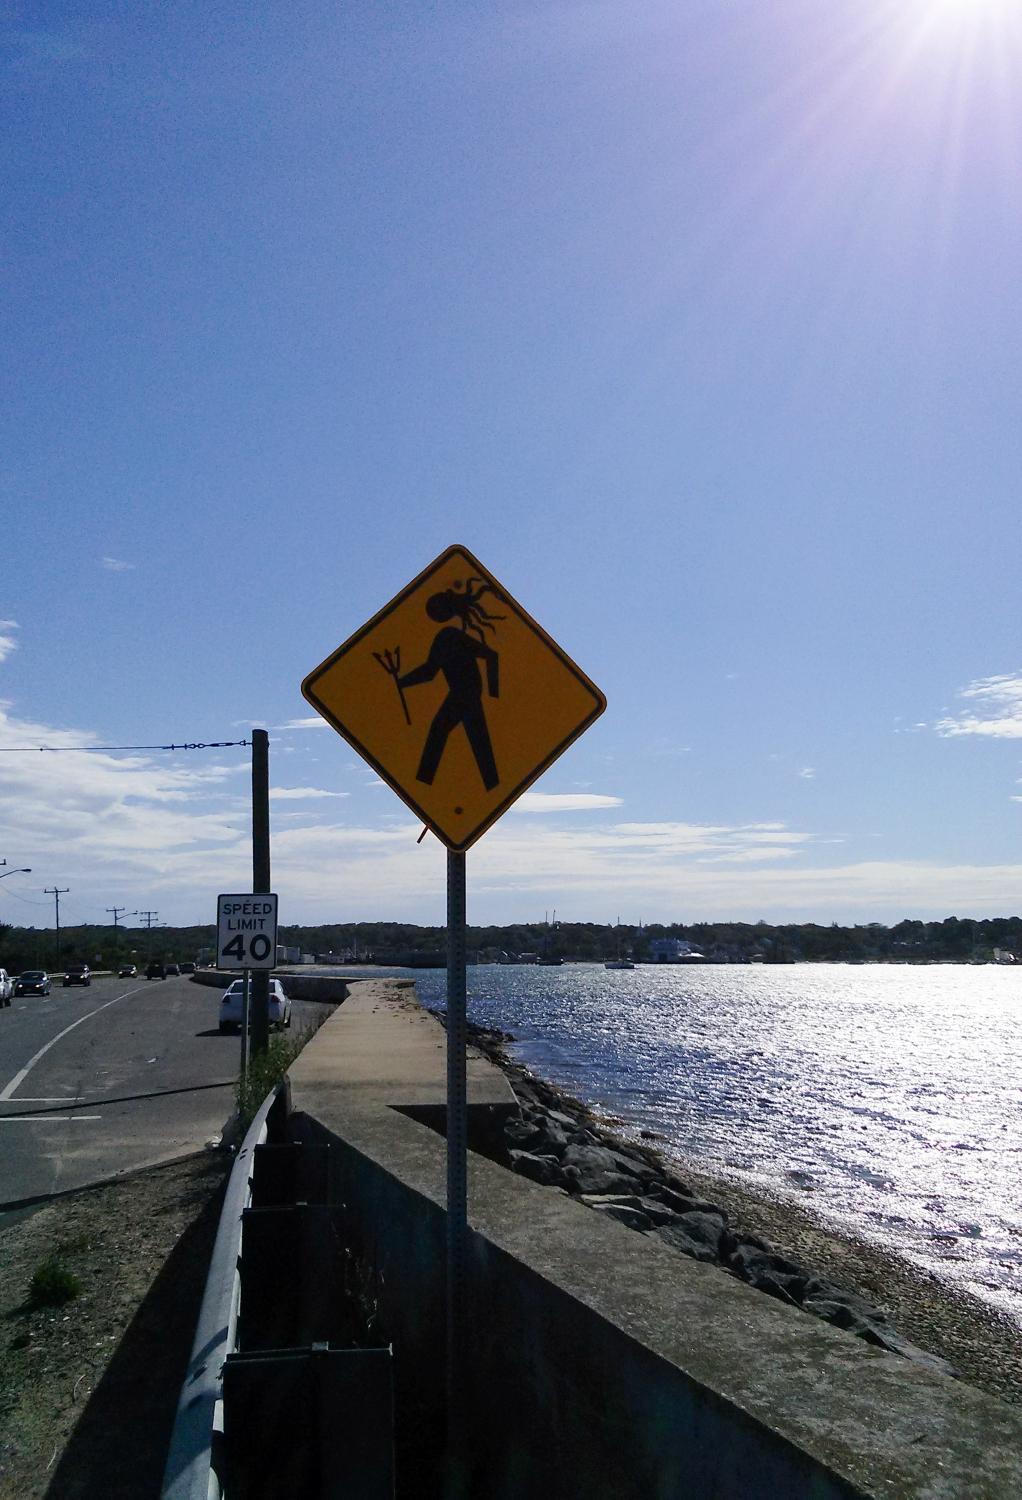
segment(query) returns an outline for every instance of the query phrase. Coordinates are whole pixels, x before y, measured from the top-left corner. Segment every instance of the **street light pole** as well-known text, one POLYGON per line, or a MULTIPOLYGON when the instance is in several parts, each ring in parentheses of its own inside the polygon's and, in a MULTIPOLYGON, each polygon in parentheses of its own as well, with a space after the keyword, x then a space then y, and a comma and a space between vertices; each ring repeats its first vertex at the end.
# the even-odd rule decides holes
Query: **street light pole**
MULTIPOLYGON (((118 924, 119 918, 127 912, 126 908, 116 906, 112 908, 106 908, 105 910, 113 915, 113 924, 115 929, 114 940, 114 945, 115 954, 119 949, 119 939, 118 924)), ((137 911, 128 913, 129 916, 139 915, 137 911)))
MULTIPOLYGON (((20 868, 14 868, 4 871, 4 873, 0 875, 0 879, 5 878, 16 873, 32 873, 31 867, 24 867, 20 868)), ((0 863, 6 864, 6 859, 0 863)))

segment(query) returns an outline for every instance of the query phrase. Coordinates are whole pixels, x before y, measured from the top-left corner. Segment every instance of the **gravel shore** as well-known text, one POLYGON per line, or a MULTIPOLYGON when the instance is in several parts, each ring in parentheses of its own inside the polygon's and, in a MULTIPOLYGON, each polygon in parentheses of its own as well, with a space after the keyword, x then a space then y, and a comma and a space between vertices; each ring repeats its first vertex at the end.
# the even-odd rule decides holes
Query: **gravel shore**
POLYGON ((602 1116, 510 1059, 503 1034, 470 1027, 471 1042, 504 1070, 511 1083, 538 1086, 557 1099, 585 1112, 607 1141, 654 1151, 667 1167, 685 1178, 701 1196, 724 1207, 740 1230, 764 1237, 779 1252, 801 1262, 880 1307, 897 1330, 921 1348, 951 1363, 964 1381, 1008 1403, 1022 1404, 1022 1328, 992 1307, 953 1288, 899 1256, 835 1229, 805 1207, 707 1170, 697 1162, 660 1150, 658 1141, 637 1131, 630 1133, 621 1120, 602 1116))

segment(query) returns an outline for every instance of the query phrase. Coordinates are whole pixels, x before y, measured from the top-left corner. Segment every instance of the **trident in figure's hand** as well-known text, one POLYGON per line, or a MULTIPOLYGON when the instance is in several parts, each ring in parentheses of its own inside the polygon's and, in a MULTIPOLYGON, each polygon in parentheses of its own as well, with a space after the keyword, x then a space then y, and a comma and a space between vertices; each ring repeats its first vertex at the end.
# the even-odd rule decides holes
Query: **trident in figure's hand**
POLYGON ((411 720, 408 710, 403 690, 400 684, 400 648, 396 647, 392 653, 388 648, 382 654, 374 652, 373 657, 380 665, 394 680, 400 700, 406 723, 411 726, 411 720))

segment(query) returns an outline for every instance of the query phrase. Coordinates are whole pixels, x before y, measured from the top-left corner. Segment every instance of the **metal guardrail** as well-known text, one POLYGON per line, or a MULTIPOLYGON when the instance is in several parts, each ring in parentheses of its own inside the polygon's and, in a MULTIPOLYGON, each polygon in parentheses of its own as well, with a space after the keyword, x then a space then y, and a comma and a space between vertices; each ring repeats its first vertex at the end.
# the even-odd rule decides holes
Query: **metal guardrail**
POLYGON ((269 1130, 268 1117, 286 1083, 269 1094, 258 1111, 244 1139, 231 1172, 225 1196, 189 1364, 178 1405, 161 1492, 161 1500, 222 1500, 221 1478, 216 1468, 223 1435, 222 1374, 225 1357, 234 1351, 240 1298, 240 1259, 242 1216, 251 1203, 253 1163, 256 1147, 266 1143, 269 1130))

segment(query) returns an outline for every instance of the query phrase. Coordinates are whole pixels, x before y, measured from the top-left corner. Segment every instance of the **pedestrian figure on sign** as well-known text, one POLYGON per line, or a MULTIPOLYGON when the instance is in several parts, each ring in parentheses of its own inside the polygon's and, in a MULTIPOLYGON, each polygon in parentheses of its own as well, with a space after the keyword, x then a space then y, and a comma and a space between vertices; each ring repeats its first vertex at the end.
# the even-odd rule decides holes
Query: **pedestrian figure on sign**
POLYGON ((451 732, 462 724, 486 790, 492 790, 500 783, 484 710, 480 664, 485 668, 487 694, 493 698, 499 697, 499 659, 497 651, 483 640, 483 630, 495 631, 492 621, 504 618, 489 613, 479 605, 480 596, 492 586, 470 577, 462 593, 460 584, 431 596, 425 606, 428 617, 442 626, 435 636, 425 663, 401 675, 398 651, 375 655, 379 664, 393 677, 407 715, 404 690, 433 680, 439 672, 444 675, 449 691, 431 721, 416 774, 417 780, 432 786, 451 732), (461 628, 448 622, 458 618, 461 628))

